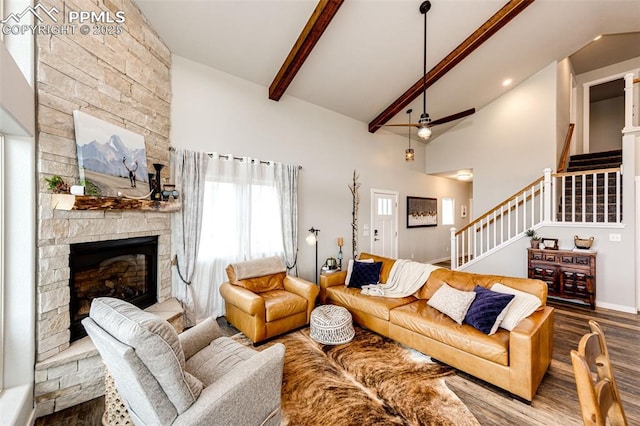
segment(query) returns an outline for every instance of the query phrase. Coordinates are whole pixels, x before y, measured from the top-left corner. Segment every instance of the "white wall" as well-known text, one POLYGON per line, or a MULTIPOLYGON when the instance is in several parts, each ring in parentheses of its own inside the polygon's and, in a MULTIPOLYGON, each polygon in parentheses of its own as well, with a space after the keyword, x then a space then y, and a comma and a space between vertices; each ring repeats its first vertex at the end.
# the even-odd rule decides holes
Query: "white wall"
POLYGON ((632 59, 581 74, 575 76, 577 85, 577 101, 576 103, 578 122, 576 126, 576 138, 575 142, 578 146, 578 153, 587 152, 584 148, 585 147, 584 140, 584 85, 591 82, 601 80, 614 75, 620 75, 633 70, 640 68, 640 57, 632 59))
POLYGON ((556 94, 557 98, 556 123, 556 160, 551 167, 553 171, 557 171, 557 165, 561 156, 568 130, 569 124, 571 120, 571 96, 573 67, 569 59, 567 58, 557 63, 557 87, 556 94))
MULTIPOLYGON (((299 269, 301 276, 312 280, 314 271, 314 249, 304 243, 307 228, 319 228, 319 259, 337 255, 336 237, 341 236, 345 238, 344 257, 351 258, 351 229, 352 196, 349 189, 354 169, 359 173, 361 185, 359 219, 360 230, 359 252, 370 250, 369 237, 362 237, 363 224, 370 224, 370 188, 399 191, 399 257, 425 261, 449 257, 449 226, 406 229, 406 196, 455 197, 457 207, 470 198, 470 185, 449 179, 425 175, 423 171, 425 150, 421 143, 413 144, 416 151, 415 163, 404 162, 404 151, 407 147, 407 139, 388 133, 368 134, 366 124, 286 95, 278 103, 268 99, 268 89, 175 55, 172 64, 172 80, 171 143, 173 147, 250 157, 301 165, 299 193, 299 269)), ((468 219, 461 219, 458 214, 456 227, 463 226, 468 219)))
MULTIPOLYGON (((536 231, 543 237, 559 239, 559 249, 570 249, 574 248, 573 239, 576 234, 582 238, 595 237, 593 249, 597 251, 596 272, 596 306, 628 312, 637 313, 637 307, 636 260, 636 198, 635 190, 636 162, 636 153, 640 151, 640 137, 626 135, 623 140, 624 157, 623 162, 624 170, 628 172, 623 175, 623 200, 622 225, 612 226, 599 225, 575 227, 558 224, 547 224, 536 231), (610 234, 620 234, 621 241, 610 241, 610 234)), ((479 273, 488 273, 522 277, 527 277, 527 264, 526 249, 529 245, 529 239, 522 238, 469 266, 465 271, 479 273)))
POLYGON ((426 173, 436 173, 472 167, 474 175, 473 196, 473 215, 477 217, 542 175, 545 168, 555 167, 556 153, 556 83, 557 63, 552 63, 527 80, 521 83, 450 130, 427 145, 426 154, 426 173))
POLYGON ((590 152, 594 153, 615 150, 620 150, 622 147, 622 136, 621 131, 625 125, 625 114, 624 95, 599 101, 590 103, 590 152))

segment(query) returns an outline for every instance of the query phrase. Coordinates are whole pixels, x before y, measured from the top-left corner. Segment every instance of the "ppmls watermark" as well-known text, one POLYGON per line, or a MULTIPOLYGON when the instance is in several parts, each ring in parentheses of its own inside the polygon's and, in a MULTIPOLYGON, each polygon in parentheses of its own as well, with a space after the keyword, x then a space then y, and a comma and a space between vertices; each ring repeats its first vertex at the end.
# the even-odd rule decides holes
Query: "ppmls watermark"
POLYGON ((11 13, 5 18, 0 21, 2 35, 21 35, 25 34, 34 35, 73 35, 77 34, 88 35, 112 35, 117 36, 123 32, 122 24, 126 21, 125 11, 118 10, 114 12, 108 11, 82 11, 67 10, 65 5, 62 12, 54 6, 48 8, 37 2, 34 6, 30 6, 18 13, 11 13), (34 24, 22 22, 27 20, 31 14, 34 19, 34 24))

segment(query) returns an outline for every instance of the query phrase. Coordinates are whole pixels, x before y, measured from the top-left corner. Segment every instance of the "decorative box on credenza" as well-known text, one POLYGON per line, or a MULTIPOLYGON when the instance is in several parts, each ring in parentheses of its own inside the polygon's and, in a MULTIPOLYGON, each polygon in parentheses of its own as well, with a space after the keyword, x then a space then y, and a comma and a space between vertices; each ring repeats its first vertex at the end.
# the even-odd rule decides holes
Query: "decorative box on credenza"
POLYGON ((542 280, 548 284, 548 295, 552 298, 560 298, 569 301, 581 301, 589 305, 590 309, 595 309, 596 283, 596 252, 588 250, 553 250, 528 248, 528 277, 542 280))

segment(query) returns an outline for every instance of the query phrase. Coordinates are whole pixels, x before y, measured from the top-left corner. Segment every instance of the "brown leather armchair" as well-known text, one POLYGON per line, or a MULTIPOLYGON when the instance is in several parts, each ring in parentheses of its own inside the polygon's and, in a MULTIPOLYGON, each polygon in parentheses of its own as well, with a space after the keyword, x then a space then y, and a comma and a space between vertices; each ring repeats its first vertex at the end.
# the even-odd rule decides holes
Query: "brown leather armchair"
POLYGON ((221 285, 220 292, 225 301, 226 317, 227 321, 246 335, 254 344, 303 326, 309 323, 311 312, 315 306, 316 298, 319 292, 318 286, 300 278, 286 275, 286 268, 281 258, 274 257, 230 264, 226 270, 229 280, 221 285))

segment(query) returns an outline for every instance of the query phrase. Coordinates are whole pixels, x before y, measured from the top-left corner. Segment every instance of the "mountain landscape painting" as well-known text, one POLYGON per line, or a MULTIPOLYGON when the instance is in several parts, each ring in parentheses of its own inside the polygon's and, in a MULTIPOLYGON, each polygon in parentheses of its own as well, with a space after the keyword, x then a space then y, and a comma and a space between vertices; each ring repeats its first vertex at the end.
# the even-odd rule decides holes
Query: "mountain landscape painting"
POLYGON ((150 192, 144 137, 133 132, 102 120, 80 111, 73 110, 80 180, 80 184, 85 186, 85 195, 110 196, 144 196, 150 192))

